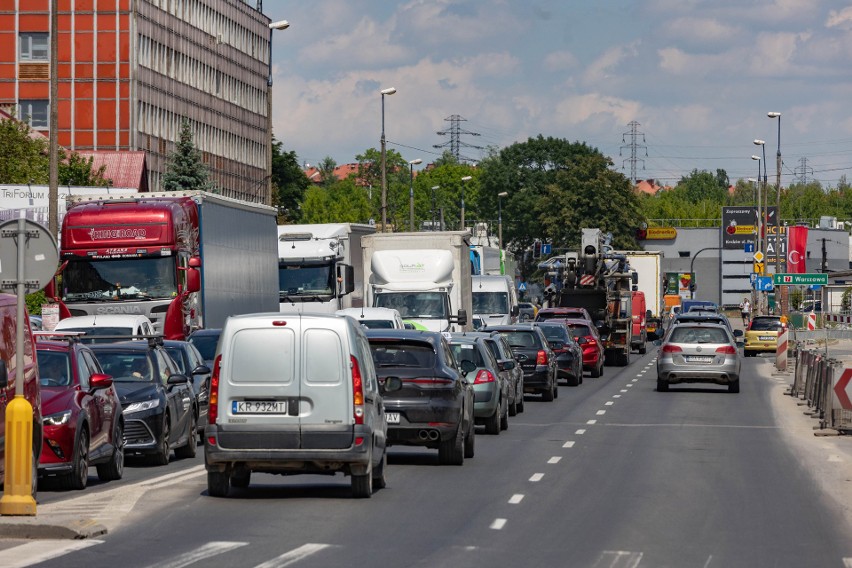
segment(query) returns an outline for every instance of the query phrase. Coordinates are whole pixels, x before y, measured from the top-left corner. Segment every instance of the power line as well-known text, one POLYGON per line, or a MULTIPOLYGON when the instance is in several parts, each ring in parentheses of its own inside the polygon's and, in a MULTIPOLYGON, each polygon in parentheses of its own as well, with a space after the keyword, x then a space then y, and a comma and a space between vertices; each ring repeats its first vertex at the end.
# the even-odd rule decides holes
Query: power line
POLYGON ((623 159, 622 170, 625 162, 630 162, 630 178, 633 186, 637 184, 637 177, 636 168, 637 162, 641 162, 643 170, 645 169, 645 162, 641 158, 637 158, 637 150, 642 147, 645 151, 645 156, 648 157, 647 146, 643 143, 645 142, 644 133, 638 132, 639 123, 635 121, 631 121, 628 125, 631 131, 623 134, 622 142, 626 143, 625 136, 629 135, 631 139, 630 143, 621 146, 619 150, 619 155, 621 156, 621 150, 630 147, 630 157, 624 160, 623 159), (642 135, 642 144, 638 144, 637 137, 642 135))
POLYGON ((449 130, 439 131, 436 133, 441 136, 450 136, 450 140, 441 144, 432 145, 435 148, 444 148, 449 146, 451 154, 455 157, 456 161, 461 162, 459 151, 461 147, 478 149, 481 150, 485 148, 469 144, 461 141, 460 136, 463 134, 473 136, 479 136, 481 134, 461 129, 460 122, 467 120, 459 115, 455 114, 443 119, 450 122, 450 126, 449 130))

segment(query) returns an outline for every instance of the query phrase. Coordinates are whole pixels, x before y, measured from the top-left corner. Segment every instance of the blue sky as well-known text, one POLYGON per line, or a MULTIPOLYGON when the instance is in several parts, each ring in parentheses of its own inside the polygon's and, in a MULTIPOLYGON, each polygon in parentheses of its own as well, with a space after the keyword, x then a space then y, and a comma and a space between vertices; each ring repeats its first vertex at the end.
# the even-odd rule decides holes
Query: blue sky
MULTIPOLYGON (((757 176, 759 166, 750 156, 762 153, 752 140, 765 139, 769 183, 775 179, 778 121, 767 117, 767 111, 781 112, 782 185, 803 177, 834 187, 843 174, 852 182, 852 4, 835 0, 420 0, 316 0, 292 2, 266 0, 263 11, 274 21, 288 19, 291 28, 273 33, 273 122, 275 136, 312 166, 328 155, 339 164, 355 161, 355 155, 379 144, 381 129, 381 88, 396 87, 399 92, 384 99, 387 144, 409 160, 433 161, 442 151, 432 146, 450 141, 435 133, 451 126, 444 118, 458 114, 466 119, 460 126, 480 136, 461 136, 462 143, 503 147, 539 134, 588 143, 612 158, 616 168, 630 176, 629 122, 638 122, 637 178, 673 183, 693 170, 725 169, 733 181, 757 176)), ((462 147, 462 154, 475 162, 485 151, 462 147)))

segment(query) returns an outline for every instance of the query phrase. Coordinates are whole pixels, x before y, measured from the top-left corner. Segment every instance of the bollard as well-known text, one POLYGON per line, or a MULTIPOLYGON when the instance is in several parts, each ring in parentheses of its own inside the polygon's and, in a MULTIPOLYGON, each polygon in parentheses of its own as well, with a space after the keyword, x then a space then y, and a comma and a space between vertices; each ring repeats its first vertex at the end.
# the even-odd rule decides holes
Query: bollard
POLYGON ((31 516, 36 514, 36 503, 32 495, 33 456, 32 431, 33 407, 23 395, 17 395, 6 407, 6 433, 4 446, 5 464, 4 494, 0 501, 0 515, 8 515, 31 516))

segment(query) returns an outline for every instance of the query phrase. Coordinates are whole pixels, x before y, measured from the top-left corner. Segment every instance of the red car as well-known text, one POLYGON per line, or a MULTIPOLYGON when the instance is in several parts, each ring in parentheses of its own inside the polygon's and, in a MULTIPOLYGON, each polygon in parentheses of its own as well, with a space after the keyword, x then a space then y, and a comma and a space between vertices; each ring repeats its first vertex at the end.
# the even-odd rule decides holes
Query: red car
POLYGON ((87 486, 89 467, 95 465, 100 480, 116 480, 122 478, 124 466, 124 424, 121 404, 111 376, 105 374, 92 351, 76 339, 78 334, 65 334, 36 331, 36 347, 41 389, 43 424, 43 443, 38 469, 41 477, 57 477, 64 488, 83 489, 87 486))
POLYGON ((603 375, 604 365, 604 346, 597 329, 589 319, 572 318, 564 319, 550 319, 546 321, 557 321, 565 324, 571 331, 575 339, 581 348, 583 353, 583 369, 590 371, 590 377, 599 377, 603 375))

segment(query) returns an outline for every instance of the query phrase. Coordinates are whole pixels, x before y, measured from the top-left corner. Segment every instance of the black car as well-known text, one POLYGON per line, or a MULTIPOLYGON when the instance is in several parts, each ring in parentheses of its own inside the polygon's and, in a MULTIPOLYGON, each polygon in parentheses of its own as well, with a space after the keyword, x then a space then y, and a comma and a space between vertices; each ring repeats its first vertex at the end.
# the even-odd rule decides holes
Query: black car
POLYGON ((388 429, 388 445, 421 446, 438 449, 441 464, 462 465, 465 458, 473 457, 475 443, 473 377, 464 377, 476 368, 469 362, 460 367, 455 360, 445 337, 437 332, 413 330, 366 330, 379 383, 383 385, 389 377, 398 377, 402 382, 402 389, 385 395, 384 400, 388 429))
POLYGON ((164 340, 163 344, 166 350, 179 367, 181 374, 188 376, 191 380, 198 410, 197 431, 202 436, 206 424, 209 404, 209 394, 211 375, 211 370, 197 348, 192 344, 186 341, 164 340))
POLYGON ((150 456, 155 465, 167 465, 173 448, 177 458, 192 458, 196 455, 198 411, 190 378, 183 374, 163 346, 161 338, 147 338, 147 341, 127 341, 115 343, 94 344, 90 346, 105 372, 113 377, 113 384, 118 392, 122 407, 125 424, 124 437, 126 454, 142 454, 150 456))
POLYGON ((191 333, 187 339, 187 341, 196 347, 202 356, 207 366, 212 369, 218 341, 222 331, 220 328, 213 328, 209 329, 199 329, 191 333))
POLYGON ((583 356, 582 349, 574 338, 572 333, 568 326, 561 322, 552 321, 536 322, 536 326, 541 328, 545 335, 551 348, 556 355, 557 375, 566 381, 569 386, 577 386, 583 382, 583 356))
POLYGON ((506 338, 516 359, 524 372, 524 393, 541 393, 543 401, 553 401, 558 395, 556 357, 541 329, 532 323, 523 324, 494 326, 490 327, 489 331, 498 331, 506 338))

